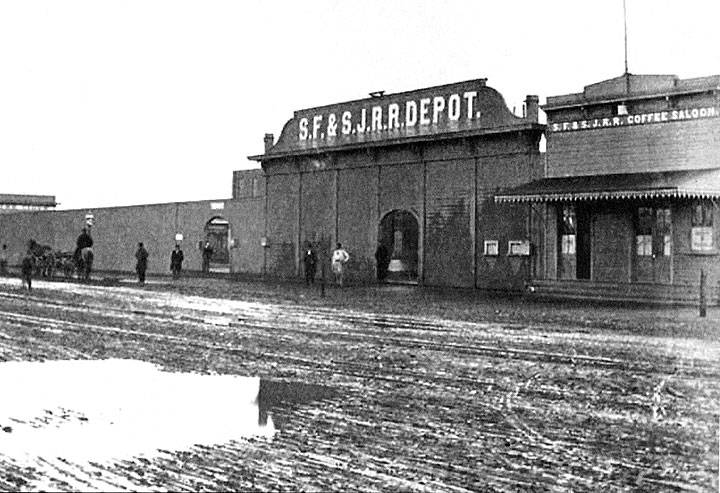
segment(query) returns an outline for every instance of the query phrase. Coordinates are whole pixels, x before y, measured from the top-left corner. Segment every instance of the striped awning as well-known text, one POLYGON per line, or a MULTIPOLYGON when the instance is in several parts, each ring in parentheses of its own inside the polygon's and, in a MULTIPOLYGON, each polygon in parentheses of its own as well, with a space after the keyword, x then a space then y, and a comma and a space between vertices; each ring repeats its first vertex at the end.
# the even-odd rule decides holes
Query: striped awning
POLYGON ((495 195, 495 201, 503 203, 575 201, 679 198, 684 199, 720 199, 720 167, 706 170, 693 170, 647 173, 640 173, 546 178, 500 192, 495 195))

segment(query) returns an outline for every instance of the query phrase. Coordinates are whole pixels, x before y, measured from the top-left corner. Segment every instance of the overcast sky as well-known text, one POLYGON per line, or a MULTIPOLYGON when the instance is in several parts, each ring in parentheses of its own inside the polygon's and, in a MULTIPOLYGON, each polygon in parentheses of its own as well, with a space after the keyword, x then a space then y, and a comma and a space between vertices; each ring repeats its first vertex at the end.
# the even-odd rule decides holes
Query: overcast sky
MULTIPOLYGON (((397 92, 483 77, 505 96, 509 108, 520 108, 527 93, 544 97, 581 91, 588 84, 623 74, 623 0, 552 0, 460 1, 444 0, 168 1, 53 1, 2 0, 0 8, 0 193, 54 194, 62 209, 225 198, 231 195, 232 170, 255 166, 246 156, 263 153, 263 133, 278 134, 295 110, 366 97, 369 91, 397 92)), ((671 73, 686 78, 720 73, 720 0, 627 0, 630 73, 671 73)))

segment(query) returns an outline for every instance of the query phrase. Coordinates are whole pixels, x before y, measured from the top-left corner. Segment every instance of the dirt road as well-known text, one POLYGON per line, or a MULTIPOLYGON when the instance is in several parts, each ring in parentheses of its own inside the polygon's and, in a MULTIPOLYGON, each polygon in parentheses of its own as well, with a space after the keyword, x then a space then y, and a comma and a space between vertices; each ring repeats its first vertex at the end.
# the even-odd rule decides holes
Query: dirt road
MULTIPOLYGON (((178 436, 197 430, 201 422, 223 420, 219 414, 187 414, 169 428, 173 442, 148 440, 150 449, 134 455, 107 442, 101 459, 38 448, 3 448, 3 440, 25 444, 22 433, 73 425, 79 439, 91 422, 92 395, 113 399, 105 387, 121 386, 128 369, 112 375, 99 367, 72 375, 95 373, 113 382, 85 389, 83 400, 47 410, 39 397, 36 411, 16 411, 0 427, 0 490, 121 490, 174 491, 263 489, 452 491, 517 490, 587 491, 619 489, 717 491, 720 404, 720 343, 715 336, 683 337, 672 335, 665 324, 660 336, 649 333, 645 319, 642 331, 602 328, 546 307, 518 317, 483 316, 447 317, 427 308, 433 300, 399 315, 372 304, 321 303, 317 298, 250 296, 248 287, 236 288, 222 280, 195 288, 188 284, 152 284, 145 288, 39 282, 31 295, 19 290, 15 280, 0 280, 0 362, 21 362, 16 379, 29 382, 13 400, 29 399, 49 377, 28 378, 49 365, 29 362, 60 360, 132 360, 154 364, 161 374, 231 375, 257 378, 259 387, 251 387, 258 419, 244 436, 191 436, 179 446, 178 436)), ((204 404, 203 413, 218 413, 235 387, 218 387, 215 398, 208 384, 180 384, 183 403, 143 409, 134 419, 156 421, 146 434, 164 423, 151 410, 173 415, 189 403, 204 404)), ((149 366, 138 373, 146 380, 157 378, 149 366)), ((133 399, 132 384, 118 405, 133 399)), ((0 398, 6 385, 0 372, 0 398)), ((351 296, 349 290, 329 296, 351 296)))

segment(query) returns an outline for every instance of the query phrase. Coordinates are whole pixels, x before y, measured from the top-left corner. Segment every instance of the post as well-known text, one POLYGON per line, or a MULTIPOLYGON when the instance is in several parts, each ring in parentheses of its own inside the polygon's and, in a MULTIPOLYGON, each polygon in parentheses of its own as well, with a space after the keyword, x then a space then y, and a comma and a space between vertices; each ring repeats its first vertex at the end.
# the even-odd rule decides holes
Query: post
POLYGON ((701 269, 700 276, 699 303, 699 317, 706 317, 706 311, 707 307, 705 291, 706 289, 706 275, 703 268, 701 269))
POLYGON ((320 285, 321 289, 321 297, 325 297, 326 270, 326 265, 325 267, 326 259, 326 252, 325 237, 324 233, 321 237, 321 249, 320 253, 321 273, 321 281, 320 285))

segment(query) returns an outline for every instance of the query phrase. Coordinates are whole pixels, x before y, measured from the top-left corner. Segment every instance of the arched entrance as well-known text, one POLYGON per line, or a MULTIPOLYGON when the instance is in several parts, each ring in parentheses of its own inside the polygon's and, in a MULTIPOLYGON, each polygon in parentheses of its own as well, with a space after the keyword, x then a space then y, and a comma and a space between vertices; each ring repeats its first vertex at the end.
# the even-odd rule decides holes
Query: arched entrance
POLYGON ((209 270, 212 272, 229 272, 230 257, 229 252, 229 222, 221 217, 215 217, 206 223, 204 230, 206 242, 209 242, 212 249, 212 253, 210 257, 210 263, 209 270))
POLYGON ((383 254, 380 256, 385 258, 385 263, 378 259, 379 279, 391 282, 416 282, 418 278, 418 262, 419 228, 418 222, 414 214, 406 210, 393 210, 384 216, 380 222, 378 236, 379 243, 383 248, 383 254))

